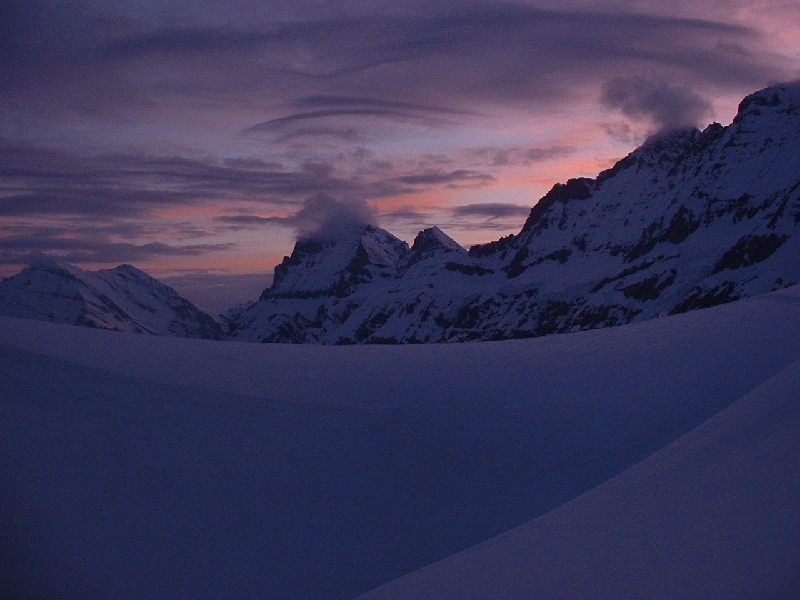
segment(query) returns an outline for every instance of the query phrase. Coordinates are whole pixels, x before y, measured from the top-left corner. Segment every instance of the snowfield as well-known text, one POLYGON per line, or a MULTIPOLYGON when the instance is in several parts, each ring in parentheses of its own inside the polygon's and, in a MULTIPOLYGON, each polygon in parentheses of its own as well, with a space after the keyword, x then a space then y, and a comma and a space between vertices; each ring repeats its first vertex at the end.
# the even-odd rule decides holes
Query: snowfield
POLYGON ((9 598, 238 598, 313 599, 382 598, 797 598, 800 585, 800 286, 733 303, 616 328, 513 341, 411 346, 262 345, 139 335, 0 317, 0 594, 9 598))

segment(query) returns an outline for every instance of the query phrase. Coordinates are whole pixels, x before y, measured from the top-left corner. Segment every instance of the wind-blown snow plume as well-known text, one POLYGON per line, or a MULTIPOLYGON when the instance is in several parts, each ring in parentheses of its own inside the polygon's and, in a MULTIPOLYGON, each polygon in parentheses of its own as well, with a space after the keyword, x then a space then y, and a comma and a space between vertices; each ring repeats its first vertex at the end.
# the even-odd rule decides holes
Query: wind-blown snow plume
POLYGON ((667 131, 703 125, 712 113, 711 103, 686 86, 673 86, 666 82, 641 76, 614 78, 604 84, 601 101, 608 107, 618 109, 627 117, 634 120, 649 120, 658 131, 667 131))
POLYGON ((297 232, 297 240, 333 241, 340 240, 356 234, 367 225, 377 223, 377 212, 363 200, 338 200, 327 194, 322 193, 308 199, 304 202, 303 206, 291 220, 297 232))

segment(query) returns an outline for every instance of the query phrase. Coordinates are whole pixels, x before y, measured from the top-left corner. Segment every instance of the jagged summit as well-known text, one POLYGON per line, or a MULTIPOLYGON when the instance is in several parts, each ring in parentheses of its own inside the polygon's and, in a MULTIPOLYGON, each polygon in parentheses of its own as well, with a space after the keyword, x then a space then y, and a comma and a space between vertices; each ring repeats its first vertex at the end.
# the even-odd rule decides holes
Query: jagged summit
POLYGON ((431 257, 437 254, 444 254, 452 252, 460 254, 466 254, 466 250, 454 240, 441 231, 437 226, 433 226, 418 233, 414 241, 410 252, 405 260, 406 268, 420 261, 431 257))
POLYGON ((113 330, 160 335, 217 339, 224 337, 224 332, 218 323, 172 289, 131 265, 121 265, 115 268, 91 272, 44 257, 37 257, 32 264, 17 275, 0 282, 0 314, 9 316, 113 330))
POLYGON ((437 250, 461 252, 465 252, 465 249, 454 240, 447 235, 437 226, 433 226, 418 233, 411 248, 412 252, 421 253, 430 250, 437 250))
POLYGON ((737 114, 733 121, 737 124, 748 119, 761 117, 766 112, 773 112, 779 114, 797 114, 800 109, 800 80, 790 82, 769 87, 755 92, 745 97, 739 105, 737 114))
POLYGON ((471 248, 468 254, 436 227, 420 232, 410 250, 388 233, 374 228, 368 244, 306 247, 299 245, 276 271, 276 284, 254 305, 234 319, 234 338, 253 341, 289 341, 297 343, 389 343, 432 342, 453 339, 505 339, 615 325, 700 308, 766 292, 800 281, 800 82, 757 91, 743 100, 736 118, 730 125, 711 124, 702 131, 689 128, 654 137, 595 178, 576 178, 554 186, 533 208, 519 234, 471 248), (291 279, 293 289, 303 289, 299 282, 317 281, 314 295, 280 295, 291 279))
POLYGON ((394 270, 401 259, 409 250, 408 245, 383 229, 367 225, 355 236, 333 241, 298 240, 290 257, 286 257, 276 268, 272 286, 264 291, 261 298, 300 298, 319 297, 327 295, 340 296, 347 295, 354 285, 367 282, 377 277, 394 276, 394 270))

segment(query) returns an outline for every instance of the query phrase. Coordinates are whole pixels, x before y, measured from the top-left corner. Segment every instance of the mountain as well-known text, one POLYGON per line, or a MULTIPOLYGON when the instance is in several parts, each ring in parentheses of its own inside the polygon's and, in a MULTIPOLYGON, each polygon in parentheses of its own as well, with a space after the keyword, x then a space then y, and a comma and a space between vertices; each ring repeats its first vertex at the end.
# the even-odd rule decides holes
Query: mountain
POLYGON ((412 331, 409 341, 439 341, 439 339, 417 338, 413 336, 414 325, 423 317, 418 329, 424 329, 424 322, 430 314, 418 309, 426 299, 430 303, 456 295, 457 288, 448 289, 442 275, 451 274, 450 281, 458 279, 447 267, 451 259, 470 260, 466 251, 436 227, 420 232, 411 247, 388 232, 374 226, 366 226, 357 238, 324 242, 298 241, 292 254, 276 267, 273 285, 263 292, 259 300, 234 317, 231 326, 231 337, 244 341, 307 343, 345 343, 393 341, 397 338, 382 338, 375 332, 390 321, 394 324, 401 318, 404 332, 412 331), (437 286, 433 295, 423 299, 430 282, 435 278, 437 286))
POLYGON ((535 336, 622 324, 707 307, 785 287, 800 281, 800 118, 800 82, 768 88, 745 97, 732 124, 659 134, 595 178, 577 178, 554 186, 532 209, 520 233, 466 251, 437 228, 421 231, 411 248, 387 232, 368 225, 356 239, 322 242, 302 240, 276 270, 275 281, 256 302, 232 317, 231 336, 248 341, 339 344, 436 342, 448 340, 491 340, 535 336))
POLYGON ((18 274, 0 282, 0 315, 31 319, 120 331, 182 337, 221 339, 224 335, 222 327, 210 316, 200 310, 174 290, 130 265, 122 265, 112 269, 91 272, 44 258, 38 260, 18 274))

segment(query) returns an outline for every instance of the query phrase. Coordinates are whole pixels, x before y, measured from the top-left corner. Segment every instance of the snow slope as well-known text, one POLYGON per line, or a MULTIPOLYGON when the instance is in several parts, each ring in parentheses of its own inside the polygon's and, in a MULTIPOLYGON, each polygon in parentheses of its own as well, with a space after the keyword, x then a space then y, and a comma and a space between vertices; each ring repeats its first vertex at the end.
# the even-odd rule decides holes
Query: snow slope
MULTIPOLYGON (((0 576, 2 597, 67 598, 350 598, 540 517, 554 519, 552 509, 572 510, 563 553, 567 562, 583 554, 575 531, 603 531, 604 522, 624 527, 639 485, 646 499, 653 489, 629 468, 688 433, 749 394, 766 394, 767 410, 750 428, 708 426, 736 455, 742 471, 729 481, 745 485, 741 499, 757 493, 766 507, 796 506, 796 455, 780 450, 797 438, 796 412, 771 404, 766 390, 796 390, 796 361, 800 360, 800 288, 792 288, 744 301, 622 327, 541 338, 479 344, 338 347, 237 344, 127 334, 0 317, 0 576), (617 512, 598 511, 585 492, 610 497, 597 486, 620 474, 629 484, 617 512), (746 486, 772 476, 775 486, 746 486), (771 463, 764 447, 778 453, 771 463), (768 423, 784 432, 775 438, 768 423)), ((706 451, 673 462, 655 457, 660 482, 658 502, 637 512, 638 534, 672 541, 652 553, 653 573, 665 573, 677 556, 693 557, 695 538, 681 534, 679 519, 649 520, 666 507, 694 523, 715 506, 727 456, 699 429, 706 451), (688 484, 702 474, 707 469, 709 494, 688 484), (692 488, 705 503, 686 500, 692 488)), ((800 552, 774 530, 793 524, 784 512, 761 513, 761 529, 738 519, 708 520, 703 544, 713 558, 706 581, 722 589, 748 574, 778 590, 797 574, 800 552), (732 539, 764 560, 744 562, 728 548, 732 539), (768 531, 773 545, 765 550, 759 531, 768 531), (769 562, 772 572, 751 571, 769 562)), ((552 577, 574 568, 553 556, 552 577)), ((647 589, 649 567, 634 574, 647 589)))
POLYGON ((45 258, 41 258, 19 273, 0 282, 0 315, 48 321, 118 331, 185 337, 219 339, 225 335, 220 325, 210 316, 200 310, 174 290, 131 265, 121 265, 115 268, 91 272, 45 258))
POLYGON ((358 597, 362 600, 463 600, 492 598, 496 600, 601 598, 669 600, 702 598, 707 600, 794 599, 800 594, 800 363, 795 361, 742 399, 654 455, 593 490, 535 520, 463 552, 358 597))

